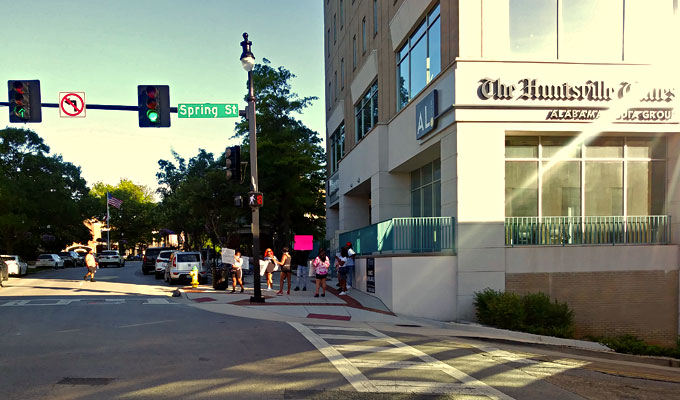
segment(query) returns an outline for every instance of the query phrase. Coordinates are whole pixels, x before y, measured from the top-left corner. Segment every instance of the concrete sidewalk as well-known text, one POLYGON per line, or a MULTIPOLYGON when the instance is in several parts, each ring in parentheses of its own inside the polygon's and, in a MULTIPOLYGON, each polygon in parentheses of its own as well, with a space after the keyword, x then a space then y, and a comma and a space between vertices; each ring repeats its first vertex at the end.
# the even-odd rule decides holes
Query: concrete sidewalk
MULTIPOLYGON (((231 293, 231 285, 225 290, 215 290, 210 286, 200 286, 194 289, 189 286, 181 289, 187 304, 208 311, 248 318, 261 319, 272 321, 309 323, 313 322, 334 325, 372 327, 376 329, 388 330, 419 334, 450 336, 465 338, 509 341, 522 343, 561 346, 592 351, 612 351, 605 346, 593 342, 537 335, 520 332, 503 330, 472 323, 461 323, 437 321, 409 316, 395 315, 380 299, 352 288, 347 295, 340 295, 336 287, 337 279, 328 279, 326 297, 314 297, 315 289, 313 278, 308 278, 307 291, 294 291, 296 281, 294 276, 290 294, 276 295, 279 287, 278 273, 274 273, 274 290, 262 290, 262 296, 266 299, 264 304, 251 303, 250 298, 253 294, 252 275, 246 276, 244 281, 245 291, 241 294, 238 285, 235 293, 231 293)), ((266 288, 266 282, 262 282, 261 287, 266 288)))

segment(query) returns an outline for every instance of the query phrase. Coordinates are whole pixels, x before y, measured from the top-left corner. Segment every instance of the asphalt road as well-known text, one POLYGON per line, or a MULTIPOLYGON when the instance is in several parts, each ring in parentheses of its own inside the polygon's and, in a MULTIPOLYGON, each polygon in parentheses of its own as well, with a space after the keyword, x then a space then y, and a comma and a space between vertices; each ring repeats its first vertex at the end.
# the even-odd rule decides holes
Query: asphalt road
MULTIPOLYGON (((200 399, 225 398, 287 399, 405 399, 428 398, 571 399, 665 399, 680 398, 680 384, 673 382, 673 371, 662 369, 667 379, 650 375, 646 378, 632 378, 618 372, 617 366, 563 354, 558 351, 478 342, 392 331, 377 331, 368 327, 323 325, 323 321, 312 321, 308 324, 272 322, 206 312, 193 307, 185 299, 169 297, 173 288, 151 276, 142 276, 138 261, 123 268, 99 269, 95 282, 83 282, 84 268, 48 271, 22 278, 11 278, 5 288, 0 288, 0 399, 200 399)), ((639 372, 638 366, 632 364, 629 368, 639 372)))

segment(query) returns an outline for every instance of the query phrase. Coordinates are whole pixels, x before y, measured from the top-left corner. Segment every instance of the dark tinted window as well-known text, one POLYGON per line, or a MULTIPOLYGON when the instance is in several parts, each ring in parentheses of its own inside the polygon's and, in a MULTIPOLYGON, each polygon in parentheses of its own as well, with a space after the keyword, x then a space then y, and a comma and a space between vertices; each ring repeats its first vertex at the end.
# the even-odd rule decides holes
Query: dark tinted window
POLYGON ((102 251, 101 255, 118 255, 118 252, 116 251, 102 251))
POLYGON ((67 252, 61 252, 57 254, 60 256, 63 257, 71 257, 71 254, 67 252))
POLYGON ((14 257, 9 257, 5 256, 7 257, 1 257, 0 259, 6 261, 14 261, 14 257))
POLYGON ((172 253, 171 251, 162 251, 158 256, 158 258, 162 258, 169 259, 172 253))
POLYGON ((199 254, 178 254, 177 257, 177 262, 199 262, 200 258, 199 254))
POLYGON ((39 259, 52 259, 51 255, 41 255, 40 254, 39 259))

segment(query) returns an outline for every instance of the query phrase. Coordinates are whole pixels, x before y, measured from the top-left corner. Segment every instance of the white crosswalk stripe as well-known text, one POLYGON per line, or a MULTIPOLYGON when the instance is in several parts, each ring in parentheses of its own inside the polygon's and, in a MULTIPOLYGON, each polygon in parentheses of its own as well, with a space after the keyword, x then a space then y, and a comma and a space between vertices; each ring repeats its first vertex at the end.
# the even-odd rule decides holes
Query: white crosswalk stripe
POLYGON ((180 304, 163 298, 159 298, 137 299, 133 300, 127 299, 94 299, 90 298, 86 299, 51 299, 47 298, 45 299, 13 300, 7 301, 3 303, 0 299, 0 307, 33 306, 59 306, 76 304, 77 305, 86 305, 90 304, 105 305, 111 305, 137 303, 141 302, 144 305, 169 305, 180 304))
POLYGON ((383 393, 457 394, 471 396, 485 396, 492 399, 513 400, 513 398, 451 366, 413 347, 373 329, 311 326, 290 322, 288 323, 296 329, 320 351, 336 368, 358 392, 383 393), (442 372, 455 380, 454 382, 370 379, 358 368, 377 369, 420 370, 442 372), (327 340, 379 341, 386 342, 392 346, 380 346, 345 344, 329 344, 327 340), (409 361, 389 360, 382 356, 387 354, 414 357, 421 361, 409 361), (345 357, 341 352, 361 353, 361 356, 345 357), (337 334, 317 333, 314 330, 339 331, 337 334), (350 334, 342 334, 341 330, 351 333, 363 333, 368 335, 350 334))

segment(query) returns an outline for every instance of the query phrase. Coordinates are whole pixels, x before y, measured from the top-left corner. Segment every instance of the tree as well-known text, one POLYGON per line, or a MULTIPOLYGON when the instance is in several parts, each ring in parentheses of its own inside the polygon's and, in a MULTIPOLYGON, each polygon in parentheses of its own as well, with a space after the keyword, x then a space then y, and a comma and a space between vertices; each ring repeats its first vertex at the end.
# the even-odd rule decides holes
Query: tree
POLYGON ((90 192, 91 197, 96 199, 98 206, 98 216, 100 220, 104 220, 106 215, 106 192, 110 193, 114 197, 123 201, 120 209, 110 206, 110 241, 119 243, 123 240, 126 248, 134 248, 138 245, 152 242, 152 231, 156 228, 154 218, 154 210, 156 206, 153 195, 153 191, 146 186, 138 185, 127 179, 121 179, 119 183, 115 186, 110 185, 99 182, 94 184, 90 192))
POLYGON ((160 171, 156 174, 160 187, 158 191, 163 198, 158 211, 162 227, 177 233, 181 232, 184 239, 183 248, 198 250, 210 243, 224 246, 229 237, 236 234, 246 212, 242 209, 235 209, 232 205, 232 194, 244 191, 243 186, 226 180, 223 166, 225 161, 223 156, 216 160, 212 154, 200 149, 198 154, 187 162, 173 151, 174 161, 159 160, 160 171))
MULTIPOLYGON (((326 177, 325 162, 325 153, 318 133, 309 129, 292 115, 302 113, 317 97, 300 97, 291 90, 290 80, 296 76, 283 67, 271 68, 269 60, 263 58, 263 64, 256 64, 253 71, 253 84, 257 101, 256 106, 259 187, 264 194, 264 206, 261 210, 261 226, 274 237, 277 247, 292 244, 292 234, 312 234, 318 238, 324 237, 325 217, 325 199, 324 186, 326 177)), ((249 157, 248 121, 244 118, 236 126, 236 137, 243 137, 245 160, 249 157)))
POLYGON ((27 258, 33 257, 39 248, 53 252, 58 251, 74 241, 87 241, 90 237, 90 233, 83 222, 89 218, 92 204, 87 198, 88 191, 85 180, 80 176, 80 168, 64 161, 60 155, 48 155, 50 149, 36 133, 30 130, 15 128, 0 129, 0 245, 3 252, 19 254, 27 258))

